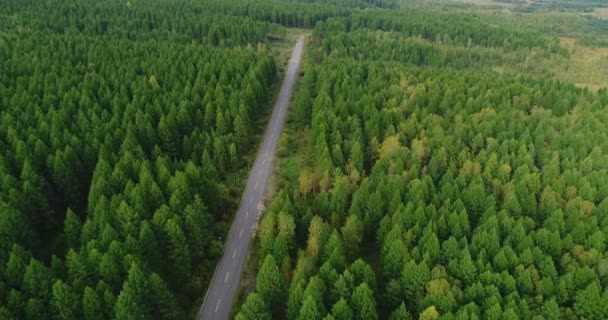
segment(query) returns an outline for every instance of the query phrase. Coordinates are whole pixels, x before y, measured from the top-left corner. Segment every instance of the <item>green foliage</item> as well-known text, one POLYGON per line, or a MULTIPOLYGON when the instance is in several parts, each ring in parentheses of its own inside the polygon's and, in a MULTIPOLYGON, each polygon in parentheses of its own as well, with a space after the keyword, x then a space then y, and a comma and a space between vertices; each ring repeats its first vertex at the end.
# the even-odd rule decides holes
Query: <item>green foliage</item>
POLYGON ((348 32, 365 29, 388 31, 395 31, 410 37, 420 37, 433 40, 439 39, 465 45, 477 45, 491 47, 505 47, 509 48, 528 47, 548 47, 549 43, 546 38, 536 32, 531 32, 513 24, 501 23, 486 16, 473 14, 461 15, 443 11, 414 8, 408 8, 408 10, 386 11, 365 11, 355 14, 350 17, 341 17, 329 19, 316 25, 315 35, 323 36, 336 32, 348 32), (494 23, 492 28, 483 28, 490 23, 494 23))
MULTIPOLYGON (((194 305, 209 280, 218 255, 218 237, 226 235, 225 223, 217 223, 236 208, 233 197, 241 186, 225 186, 243 172, 260 119, 269 105, 266 101, 277 73, 266 34, 283 34, 283 28, 272 21, 288 25, 305 23, 258 16, 268 5, 245 1, 186 1, 179 4, 166 0, 111 2, 59 0, 53 3, 9 1, 0 3, 0 149, 0 285, 0 312, 14 318, 85 319, 181 319, 199 308, 194 305)), ((308 22, 341 14, 339 9, 310 9, 308 22)), ((286 5, 278 11, 293 12, 286 5)))
POLYGON ((80 302, 78 297, 69 286, 64 283, 60 280, 57 280, 53 286, 52 291, 53 295, 52 300, 52 304, 58 315, 58 319, 70 319, 79 318, 78 313, 80 309, 80 302))
MULTIPOLYGON (((539 32, 567 35, 569 19, 517 24, 504 17, 480 15, 379 0, 243 0, 115 2, 58 0, 53 3, 11 0, 0 3, 0 202, 0 319, 186 319, 210 277, 225 230, 223 220, 235 209, 239 185, 229 185, 244 168, 277 71, 266 40, 284 34, 282 26, 312 28, 306 68, 292 106, 294 141, 307 156, 291 163, 281 190, 260 224, 256 288, 246 299, 236 319, 486 319, 607 319, 606 261, 608 142, 605 89, 595 93, 544 76, 526 77, 495 73, 503 66, 522 65, 550 56, 566 57, 570 54, 539 32)), ((606 23, 588 16, 574 32, 584 34, 580 42, 599 46, 606 39, 590 35, 606 31, 606 23)))
POLYGON ((253 293, 249 294, 239 313, 237 315, 235 319, 242 320, 255 320, 253 319, 267 320, 271 319, 271 315, 269 309, 264 300, 258 293, 253 293))
POLYGON ((355 315, 354 319, 378 319, 375 306, 375 302, 372 291, 365 282, 355 289, 352 295, 352 303, 354 307, 354 313, 355 315))
POLYGON ((273 256, 269 254, 266 257, 258 273, 256 281, 256 290, 260 295, 260 297, 266 301, 270 302, 273 310, 280 310, 283 302, 284 290, 283 278, 273 256))
POLYGON ((331 312, 331 314, 335 320, 344 320, 353 319, 354 317, 353 312, 349 307, 346 301, 342 297, 337 303, 333 305, 331 312))
POLYGON ((306 2, 326 4, 337 5, 337 6, 359 8, 373 7, 388 8, 398 8, 398 1, 394 0, 332 0, 290 0, 296 2, 306 2))
POLYGON ((413 318, 412 317, 406 308, 404 303, 401 303, 397 309, 391 313, 389 320, 410 320, 413 318))
POLYGON ((151 316, 151 311, 145 300, 148 295, 147 280, 141 269, 134 263, 130 268, 128 277, 124 284, 119 296, 117 298, 116 304, 114 312, 115 312, 116 319, 145 319, 151 316))
POLYGON ((81 223, 79 219, 74 212, 68 209, 64 223, 64 231, 65 239, 67 246, 73 248, 78 246, 80 238, 81 227, 81 223))
POLYGON ((304 301, 300 310, 298 319, 307 320, 320 320, 322 317, 321 311, 320 311, 318 306, 313 296, 308 296, 304 301))
MULTIPOLYGON (((512 24, 482 16, 454 13, 419 7, 409 10, 366 10, 316 23, 310 46, 309 62, 294 102, 292 128, 301 144, 297 152, 302 157, 299 176, 289 175, 279 192, 293 204, 283 211, 294 218, 296 235, 287 257, 296 267, 289 280, 285 318, 342 319, 509 319, 604 318, 606 305, 605 268, 606 196, 602 177, 608 172, 605 151, 608 132, 604 126, 606 99, 602 90, 596 94, 544 76, 528 77, 494 73, 492 66, 502 64, 505 57, 524 58, 530 53, 561 54, 554 40, 512 24)), ((267 209, 268 232, 260 230, 260 251, 269 252, 276 237, 276 208, 267 209)))

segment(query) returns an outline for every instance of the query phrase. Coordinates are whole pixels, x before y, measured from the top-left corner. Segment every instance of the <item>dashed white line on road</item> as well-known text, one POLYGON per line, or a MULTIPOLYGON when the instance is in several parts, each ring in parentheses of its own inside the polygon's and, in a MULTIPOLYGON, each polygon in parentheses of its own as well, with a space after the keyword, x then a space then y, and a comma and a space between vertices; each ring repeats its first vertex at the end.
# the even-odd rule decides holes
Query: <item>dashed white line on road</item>
POLYGON ((239 234, 239 238, 243 237, 242 236, 243 230, 242 228, 239 234))
POLYGON ((258 172, 259 172, 258 176, 261 176, 262 170, 261 172, 261 168, 258 172))
POLYGON ((259 188, 258 187, 258 182, 256 182, 255 189, 259 188))
POLYGON ((262 164, 264 165, 266 161, 266 159, 264 159, 262 164))
POLYGON ((232 257, 234 259, 236 255, 237 250, 235 247, 232 257))
POLYGON ((224 283, 228 283, 227 282, 230 272, 227 272, 224 283))
POLYGON ((249 213, 249 211, 247 211, 246 214, 245 218, 247 218, 249 213))
POLYGON ((250 202, 253 202, 253 194, 250 199, 250 202))
POLYGON ((215 310, 214 312, 217 313, 221 300, 222 299, 218 299, 218 301, 216 305, 215 310))

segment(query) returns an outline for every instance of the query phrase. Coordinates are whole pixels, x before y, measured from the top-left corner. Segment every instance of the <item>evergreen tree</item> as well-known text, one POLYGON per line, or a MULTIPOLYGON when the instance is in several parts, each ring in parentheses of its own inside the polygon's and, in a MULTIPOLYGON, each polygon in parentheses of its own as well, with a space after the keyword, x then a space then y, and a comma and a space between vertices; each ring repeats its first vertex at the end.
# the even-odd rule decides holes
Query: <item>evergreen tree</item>
POLYGON ((133 263, 130 267, 128 277, 124 283, 121 291, 117 298, 114 310, 117 319, 145 319, 151 317, 150 308, 147 299, 150 293, 147 277, 137 264, 133 263))
POLYGON ((78 297, 69 286, 62 282, 61 280, 57 280, 52 288, 52 304, 57 314, 59 319, 73 319, 79 317, 80 306, 80 302, 78 297))
POLYGON ((237 314, 236 319, 241 320, 258 319, 263 320, 267 320, 271 319, 271 315, 269 307, 265 303, 263 298, 257 293, 253 292, 254 293, 249 294, 239 313, 237 314))
POLYGON ((352 311, 349 307, 346 301, 342 298, 337 302, 337 303, 333 305, 331 312, 332 317, 337 320, 342 320, 353 319, 354 315, 352 311))
POLYGON ((373 293, 366 283, 361 283, 354 291, 352 295, 352 303, 354 307, 355 312, 355 319, 377 319, 378 317, 376 312, 375 301, 373 295, 373 293))
POLYGON ((80 237, 81 223, 79 219, 76 215, 72 210, 68 209, 65 220, 64 225, 64 232, 67 246, 73 248, 77 247, 79 243, 80 237))
POLYGON ((272 255, 267 255, 258 273, 256 283, 256 290, 264 301, 270 302, 273 310, 277 310, 281 304, 281 298, 283 297, 284 287, 282 276, 272 255))

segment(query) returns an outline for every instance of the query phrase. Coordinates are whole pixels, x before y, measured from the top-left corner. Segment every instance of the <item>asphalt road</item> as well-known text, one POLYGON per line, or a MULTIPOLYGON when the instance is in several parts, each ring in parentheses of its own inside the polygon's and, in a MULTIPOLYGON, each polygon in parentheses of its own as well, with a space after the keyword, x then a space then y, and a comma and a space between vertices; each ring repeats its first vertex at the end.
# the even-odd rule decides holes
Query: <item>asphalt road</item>
POLYGON ((299 66, 303 50, 303 36, 300 36, 297 40, 280 92, 264 135, 263 143, 260 147, 253 166, 249 174, 248 180, 237 212, 224 247, 224 251, 207 291, 203 304, 197 319, 210 320, 224 320, 229 318, 233 302, 238 286, 251 239, 257 224, 261 211, 263 195, 267 180, 272 168, 272 164, 279 138, 287 112, 289 102, 298 73, 299 66))

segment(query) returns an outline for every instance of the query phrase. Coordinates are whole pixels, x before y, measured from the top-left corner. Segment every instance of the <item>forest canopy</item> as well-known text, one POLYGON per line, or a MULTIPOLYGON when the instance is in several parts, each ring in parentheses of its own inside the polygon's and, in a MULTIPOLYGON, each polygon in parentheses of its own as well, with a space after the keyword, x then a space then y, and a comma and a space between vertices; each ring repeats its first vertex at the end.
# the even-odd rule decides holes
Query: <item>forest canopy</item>
POLYGON ((267 33, 283 33, 282 26, 244 16, 218 15, 206 3, 162 1, 131 2, 62 0, 58 1, 5 1, 0 4, 0 150, 0 317, 6 319, 183 319, 193 312, 209 280, 222 246, 222 240, 240 187, 233 182, 247 164, 258 121, 267 112, 270 89, 277 75, 274 58, 267 49, 267 33))
POLYGON ((260 220, 248 268, 249 277, 234 311, 235 319, 425 319, 608 319, 608 178, 608 90, 592 90, 555 76, 547 61, 569 62, 583 52, 602 52, 607 21, 588 16, 500 14, 447 5, 397 0, 153 0, 141 1, 9 0, 0 2, 0 314, 0 319, 181 319, 194 317, 217 262, 275 92, 282 67, 273 42, 294 33, 306 35, 306 60, 290 110, 288 127, 281 139, 276 191, 260 220), (577 36, 584 47, 564 47, 564 36, 577 36))
POLYGON ((256 250, 256 286, 242 304, 237 319, 251 319, 252 309, 278 319, 605 319, 608 315, 606 236, 608 229, 608 169, 606 113, 608 94, 605 88, 595 92, 543 75, 496 73, 496 66, 520 63, 532 54, 569 56, 553 38, 505 21, 494 21, 489 29, 488 16, 464 15, 430 9, 411 8, 393 11, 368 11, 318 22, 312 33, 308 64, 292 106, 290 129, 283 140, 287 150, 280 166, 281 186, 261 221, 256 250))

